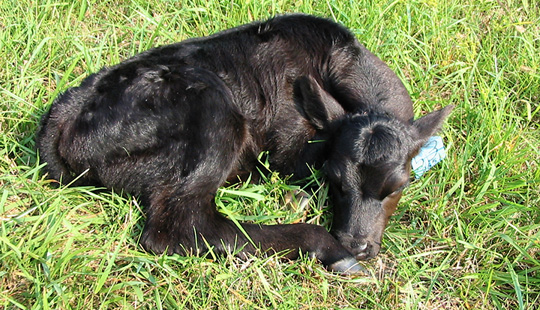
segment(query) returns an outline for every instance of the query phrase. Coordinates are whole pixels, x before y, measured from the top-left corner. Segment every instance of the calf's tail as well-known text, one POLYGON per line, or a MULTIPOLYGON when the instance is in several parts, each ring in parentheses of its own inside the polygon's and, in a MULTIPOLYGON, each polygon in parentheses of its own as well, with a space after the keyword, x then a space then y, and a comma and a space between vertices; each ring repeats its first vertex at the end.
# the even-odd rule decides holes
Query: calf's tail
POLYGON ((66 160, 60 155, 60 145, 63 133, 69 123, 73 121, 74 116, 80 112, 80 106, 74 103, 70 95, 69 97, 70 89, 67 92, 57 98, 51 107, 49 111, 42 116, 39 128, 36 134, 36 145, 41 163, 47 163, 42 172, 47 174, 47 179, 53 179, 63 184, 79 183, 76 181, 78 174, 70 168, 66 160))

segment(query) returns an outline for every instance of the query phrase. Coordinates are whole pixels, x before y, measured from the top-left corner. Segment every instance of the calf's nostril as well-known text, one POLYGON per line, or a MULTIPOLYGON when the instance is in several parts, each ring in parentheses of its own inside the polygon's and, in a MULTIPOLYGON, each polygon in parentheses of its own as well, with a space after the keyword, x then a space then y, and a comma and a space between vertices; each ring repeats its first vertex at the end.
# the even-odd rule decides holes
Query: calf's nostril
POLYGON ((356 251, 364 251, 367 247, 368 246, 366 242, 362 242, 360 243, 357 241, 353 241, 350 243, 351 249, 354 249, 356 251))
POLYGON ((364 250, 367 248, 368 244, 366 242, 362 243, 362 244, 358 246, 359 250, 363 251, 364 250))

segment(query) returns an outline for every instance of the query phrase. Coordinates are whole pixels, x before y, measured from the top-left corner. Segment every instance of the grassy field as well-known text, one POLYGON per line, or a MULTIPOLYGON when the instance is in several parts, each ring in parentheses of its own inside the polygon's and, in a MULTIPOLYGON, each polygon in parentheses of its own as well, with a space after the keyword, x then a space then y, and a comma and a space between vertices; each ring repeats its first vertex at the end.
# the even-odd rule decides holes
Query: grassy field
MULTIPOLYGON (((2 0, 0 10, 0 308, 11 309, 453 309, 540 309, 540 131, 540 10, 535 0, 483 1, 479 0, 413 1, 267 1, 150 1, 146 0, 62 1, 2 0), (448 158, 421 178, 412 182, 388 227, 380 256, 364 264, 372 276, 344 277, 327 272, 321 265, 307 258, 296 261, 283 261, 275 257, 255 257, 246 262, 234 258, 157 256, 146 253, 137 245, 144 219, 143 208, 134 197, 89 188, 54 188, 40 174, 41 167, 34 146, 34 134, 40 117, 60 91, 77 84, 90 73, 152 47, 202 35, 285 12, 304 12, 332 18, 350 28, 367 47, 389 64, 403 80, 413 99, 417 116, 449 104, 457 105, 442 133, 448 148, 448 158)), ((300 187, 286 182, 285 176, 272 175, 261 184, 237 186, 219 191, 217 201, 223 212, 238 219, 264 223, 308 222, 329 225, 327 189, 318 177, 312 180, 321 185, 310 205, 302 209, 282 205, 283 195, 300 187)))

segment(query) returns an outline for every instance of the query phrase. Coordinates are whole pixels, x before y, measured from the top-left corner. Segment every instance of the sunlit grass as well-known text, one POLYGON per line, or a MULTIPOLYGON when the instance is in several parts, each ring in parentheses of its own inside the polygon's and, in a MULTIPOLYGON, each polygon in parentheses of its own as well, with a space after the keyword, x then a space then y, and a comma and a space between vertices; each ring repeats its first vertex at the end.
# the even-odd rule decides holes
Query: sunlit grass
MULTIPOLYGON (((386 3, 370 1, 173 1, 123 0, 94 2, 17 1, 5 0, 0 7, 0 309, 96 309, 101 308, 186 309, 305 309, 355 308, 384 309, 540 309, 540 173, 539 165, 540 81, 540 12, 534 1, 390 1, 386 3), (40 175, 41 167, 33 144, 39 118, 61 91, 76 85, 90 73, 152 47, 203 35, 285 12, 306 12, 334 19, 348 27, 398 74, 411 94, 418 116, 450 103, 457 106, 441 133, 448 148, 448 158, 420 179, 412 182, 388 227, 380 256, 364 264, 373 276, 349 278, 331 274, 313 260, 284 261, 276 257, 256 257, 243 261, 231 255, 222 258, 206 257, 155 256, 144 252, 138 244, 144 221, 143 207, 135 197, 94 188, 56 188, 40 175)), ((311 187, 290 183, 284 175, 271 174, 259 184, 240 184, 219 190, 216 200, 221 211, 238 219, 264 224, 307 222, 330 226, 328 190, 322 178, 310 178, 311 187), (316 191, 309 204, 300 208, 282 202, 288 193, 301 190, 316 191)))

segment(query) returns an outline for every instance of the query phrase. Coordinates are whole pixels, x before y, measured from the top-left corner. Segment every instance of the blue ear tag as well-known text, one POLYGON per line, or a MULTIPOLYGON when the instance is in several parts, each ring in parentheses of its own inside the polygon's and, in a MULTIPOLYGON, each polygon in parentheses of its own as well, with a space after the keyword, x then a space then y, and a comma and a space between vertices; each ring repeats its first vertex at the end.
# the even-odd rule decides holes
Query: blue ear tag
POLYGON ((428 140, 421 148, 417 156, 412 159, 411 164, 412 170, 414 171, 416 179, 418 179, 427 171, 441 161, 446 157, 446 153, 444 145, 441 136, 431 136, 428 140))

